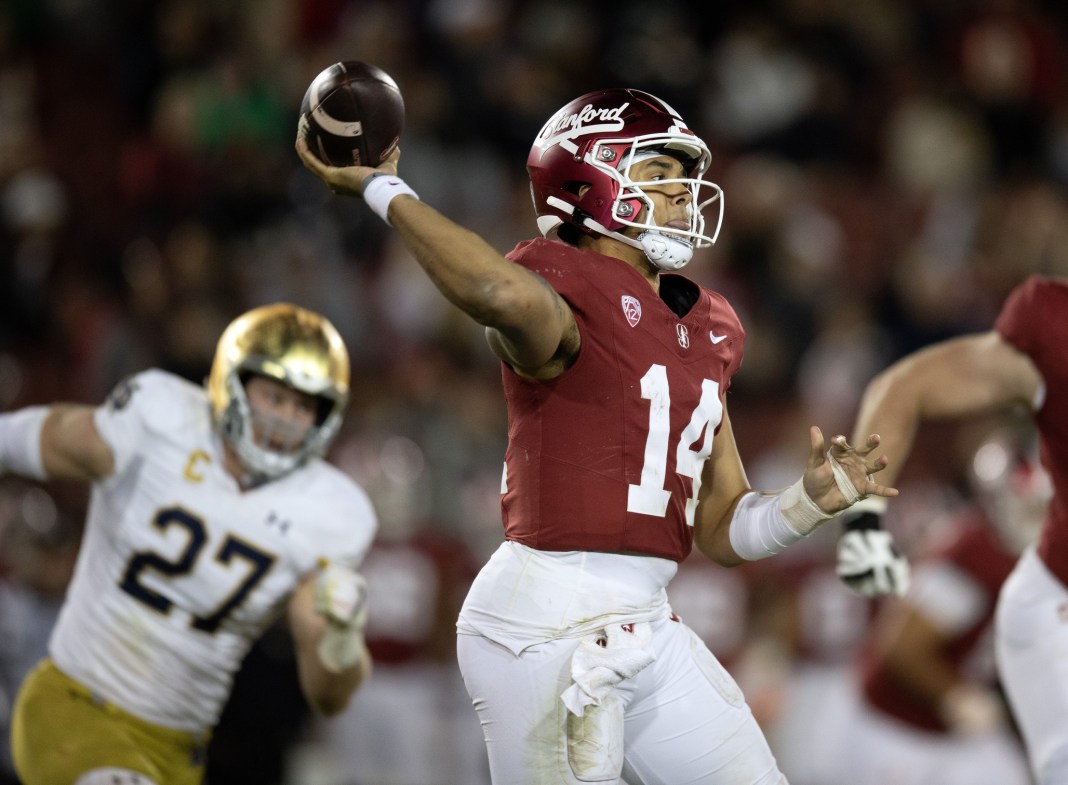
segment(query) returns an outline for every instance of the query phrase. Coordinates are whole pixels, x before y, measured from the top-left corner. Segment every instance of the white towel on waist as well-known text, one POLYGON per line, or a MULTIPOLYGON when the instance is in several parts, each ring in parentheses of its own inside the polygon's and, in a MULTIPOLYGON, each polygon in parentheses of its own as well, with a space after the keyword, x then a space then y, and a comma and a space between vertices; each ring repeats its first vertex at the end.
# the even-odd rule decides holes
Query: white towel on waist
POLYGON ((589 705, 597 706, 617 684, 636 675, 654 661, 655 657, 648 649, 651 632, 649 623, 608 625, 604 635, 582 641, 576 649, 571 661, 572 684, 562 693, 561 698, 568 710, 577 716, 582 716, 589 705))

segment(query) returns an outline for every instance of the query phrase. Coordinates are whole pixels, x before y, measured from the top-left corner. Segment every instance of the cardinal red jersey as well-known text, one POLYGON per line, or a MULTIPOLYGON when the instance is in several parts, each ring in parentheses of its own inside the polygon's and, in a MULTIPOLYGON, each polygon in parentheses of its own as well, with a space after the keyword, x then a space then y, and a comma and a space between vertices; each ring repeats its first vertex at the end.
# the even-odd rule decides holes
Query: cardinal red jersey
POLYGON ((661 275, 661 296, 654 293, 645 277, 623 261, 553 241, 539 239, 520 244, 508 258, 540 275, 563 297, 573 311, 582 338, 577 362, 557 378, 541 381, 522 378, 505 365, 503 379, 509 415, 509 436, 502 502, 506 537, 536 549, 556 551, 585 550, 652 555, 680 561, 691 552, 693 515, 702 467, 722 418, 722 398, 742 360, 744 332, 736 314, 723 297, 676 275, 661 275), (681 319, 661 297, 692 303, 681 319))
MULTIPOLYGON (((1010 551, 997 534, 993 524, 977 514, 960 520, 949 535, 935 547, 925 559, 950 565, 967 578, 984 599, 981 610, 967 627, 953 633, 940 652, 946 663, 962 676, 993 679, 993 668, 975 668, 976 661, 991 653, 982 650, 984 645, 989 645, 988 631, 991 625, 999 590, 1016 563, 1017 554, 1010 551)), ((874 646, 866 648, 862 662, 862 680, 865 697, 874 706, 905 723, 927 731, 946 732, 947 727, 934 705, 920 697, 895 673, 894 669, 876 655, 874 646)))
POLYGON ((369 605, 375 609, 369 616, 365 636, 367 645, 375 663, 398 665, 410 663, 452 660, 455 656, 455 619, 463 600, 478 569, 475 555, 464 541, 442 531, 424 530, 403 538, 379 538, 372 545, 360 568, 367 582, 369 605))
POLYGON ((1064 584, 1068 586, 1068 281, 1033 275, 1010 294, 996 322, 996 328, 1003 338, 1029 357, 1042 375, 1045 385, 1045 400, 1034 416, 1040 439, 1042 463, 1050 475, 1054 488, 1054 494, 1038 542, 1038 553, 1051 572, 1064 584))

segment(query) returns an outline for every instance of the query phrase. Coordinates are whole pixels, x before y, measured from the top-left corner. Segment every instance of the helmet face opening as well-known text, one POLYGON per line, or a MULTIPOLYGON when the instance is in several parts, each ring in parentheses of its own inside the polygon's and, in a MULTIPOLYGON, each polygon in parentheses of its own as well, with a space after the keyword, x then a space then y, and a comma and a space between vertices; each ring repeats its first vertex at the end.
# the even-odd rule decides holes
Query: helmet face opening
MULTIPOLYGON (((712 160, 708 149, 669 105, 649 93, 628 89, 609 89, 586 94, 565 105, 545 125, 532 146, 527 165, 539 228, 546 237, 558 236, 562 226, 573 225, 581 232, 602 234, 622 239, 618 234, 631 227, 677 240, 692 247, 707 247, 714 243, 723 221, 723 194, 718 185, 702 179, 712 160), (652 201, 645 189, 681 183, 691 194, 690 226, 686 229, 657 225, 652 201), (631 179, 633 166, 653 155, 669 155, 684 164, 684 177, 652 182, 631 179), (718 211, 706 232, 705 210, 718 206, 718 211)), ((574 236, 574 232, 564 232, 563 240, 574 236)))
POLYGON ((252 310, 234 320, 220 337, 208 382, 208 391, 215 425, 248 473, 261 481, 275 479, 301 466, 313 457, 323 455, 339 431, 349 392, 349 359, 343 340, 329 321, 317 314, 290 304, 276 304, 252 310), (290 426, 253 409, 244 384, 253 376, 261 376, 316 398, 316 419, 301 438, 293 434, 290 426))

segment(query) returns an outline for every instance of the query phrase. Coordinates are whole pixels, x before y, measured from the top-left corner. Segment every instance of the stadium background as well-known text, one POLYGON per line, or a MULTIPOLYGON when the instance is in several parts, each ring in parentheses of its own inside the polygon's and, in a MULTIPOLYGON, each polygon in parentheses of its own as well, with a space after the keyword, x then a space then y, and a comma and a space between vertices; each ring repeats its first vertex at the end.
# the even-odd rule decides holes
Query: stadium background
MULTIPOLYGON (((439 297, 386 227, 357 201, 336 199, 302 168, 292 149, 297 109, 307 83, 325 65, 345 58, 375 62, 396 77, 408 104, 400 171, 422 198, 504 250, 536 232, 523 163, 532 138, 551 113, 578 93, 624 84, 651 91, 673 104, 714 151, 710 175, 727 193, 721 240, 687 271, 730 298, 748 332, 746 357, 730 396, 735 431, 754 486, 792 482, 812 422, 828 433, 849 429, 863 383, 888 362, 933 340, 989 327, 1007 291, 1030 273, 1068 274, 1068 7, 1056 0, 772 0, 714 3, 538 0, 9 0, 0 6, 0 411, 51 400, 99 401, 122 376, 152 364, 201 381, 223 325, 243 309, 282 298, 321 311, 340 328, 354 357, 354 401, 332 457, 373 493, 388 540, 420 538, 462 551, 477 565, 500 541, 497 498, 506 431, 498 369, 478 329, 439 297)), ((212 782, 271 782, 293 767, 292 744, 316 739, 287 683, 284 630, 257 649, 217 742, 217 765, 240 761, 212 782), (253 773, 240 737, 251 721, 263 773, 253 773)), ((902 484, 915 490, 895 512, 905 548, 913 547, 957 496, 962 461, 977 436, 972 429, 935 427, 926 431, 902 484)), ((5 582, 19 583, 14 531, 25 525, 22 484, 4 482, 5 582)), ((418 656, 448 665, 451 594, 418 656)), ((78 522, 84 491, 49 485, 60 521, 78 522)), ((825 541, 808 549, 814 560, 830 558, 825 541)))

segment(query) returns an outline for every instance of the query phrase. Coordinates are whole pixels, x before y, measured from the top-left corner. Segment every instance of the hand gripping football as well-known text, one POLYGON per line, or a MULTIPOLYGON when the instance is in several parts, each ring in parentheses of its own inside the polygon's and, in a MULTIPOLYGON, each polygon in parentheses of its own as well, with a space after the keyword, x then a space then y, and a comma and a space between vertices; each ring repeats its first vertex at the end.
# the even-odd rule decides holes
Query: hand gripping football
POLYGON ((323 162, 336 166, 379 166, 397 147, 403 127, 405 112, 403 99, 396 81, 379 67, 358 61, 343 61, 330 66, 318 74, 307 89, 301 105, 300 129, 313 153, 323 162))

